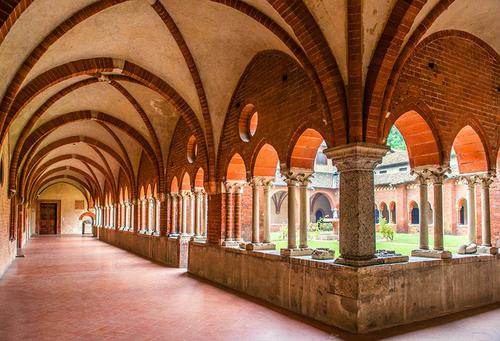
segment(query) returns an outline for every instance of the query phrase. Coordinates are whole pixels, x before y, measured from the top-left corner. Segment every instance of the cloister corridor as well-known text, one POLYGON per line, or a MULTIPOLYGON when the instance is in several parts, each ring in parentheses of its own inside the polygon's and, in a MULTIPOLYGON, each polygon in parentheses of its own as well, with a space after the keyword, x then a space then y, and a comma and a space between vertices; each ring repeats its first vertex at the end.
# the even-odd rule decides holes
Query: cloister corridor
POLYGON ((432 340, 436 339, 471 340, 500 340, 496 330, 500 315, 500 306, 489 306, 442 318, 365 335, 355 335, 316 323, 280 309, 269 306, 190 276, 184 270, 165 267, 90 237, 66 236, 62 237, 36 237, 31 240, 26 250, 26 257, 18 258, 0 281, 0 340, 202 340, 376 340, 380 339, 401 340, 432 340))

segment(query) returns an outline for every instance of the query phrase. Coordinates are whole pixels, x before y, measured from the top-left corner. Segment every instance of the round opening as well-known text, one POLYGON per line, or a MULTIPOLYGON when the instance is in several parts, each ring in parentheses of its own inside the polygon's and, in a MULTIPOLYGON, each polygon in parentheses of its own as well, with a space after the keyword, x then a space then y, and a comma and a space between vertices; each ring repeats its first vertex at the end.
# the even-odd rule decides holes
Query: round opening
POLYGON ((197 154, 198 151, 196 138, 193 134, 188 140, 187 149, 187 159, 189 163, 193 163, 195 161, 197 154))
POLYGON ((245 142, 249 142, 251 137, 255 135, 257 129, 258 121, 258 114, 255 110, 255 106, 252 104, 247 104, 241 112, 239 120, 239 134, 241 139, 245 142))

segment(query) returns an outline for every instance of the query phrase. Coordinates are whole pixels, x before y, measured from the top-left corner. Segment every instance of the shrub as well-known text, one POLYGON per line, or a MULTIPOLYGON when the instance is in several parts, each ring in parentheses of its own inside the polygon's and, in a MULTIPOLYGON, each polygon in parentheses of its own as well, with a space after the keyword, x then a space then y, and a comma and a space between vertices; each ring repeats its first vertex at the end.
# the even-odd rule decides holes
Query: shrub
POLYGON ((379 226, 380 232, 384 238, 392 241, 394 237, 394 230, 387 222, 385 218, 380 218, 379 221, 379 226))

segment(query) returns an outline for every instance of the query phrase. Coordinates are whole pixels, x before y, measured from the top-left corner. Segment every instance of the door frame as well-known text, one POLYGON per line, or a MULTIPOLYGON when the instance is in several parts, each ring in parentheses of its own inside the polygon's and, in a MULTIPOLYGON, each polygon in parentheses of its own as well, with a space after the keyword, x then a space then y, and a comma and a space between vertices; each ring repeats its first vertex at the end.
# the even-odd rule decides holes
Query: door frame
POLYGON ((50 204, 56 204, 57 208, 56 219, 57 219, 56 226, 56 235, 61 235, 61 200, 37 200, 36 222, 36 234, 40 236, 39 230, 40 232, 40 216, 41 204, 49 203, 50 204))

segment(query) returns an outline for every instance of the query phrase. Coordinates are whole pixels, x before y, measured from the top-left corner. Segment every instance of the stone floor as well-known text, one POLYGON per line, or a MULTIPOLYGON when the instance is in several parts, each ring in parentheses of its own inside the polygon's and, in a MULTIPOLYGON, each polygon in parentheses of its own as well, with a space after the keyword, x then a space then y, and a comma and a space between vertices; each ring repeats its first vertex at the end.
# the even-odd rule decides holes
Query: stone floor
POLYGON ((403 340, 500 340, 500 305, 483 308, 443 318, 362 336, 356 336, 321 325, 191 277, 182 270, 166 268, 89 237, 76 237, 40 237, 31 240, 25 258, 18 258, 0 281, 0 340, 205 340, 376 340, 380 339, 403 340))

